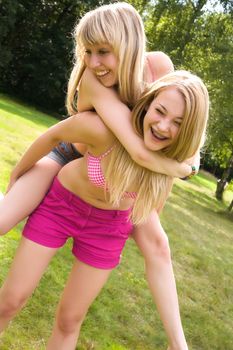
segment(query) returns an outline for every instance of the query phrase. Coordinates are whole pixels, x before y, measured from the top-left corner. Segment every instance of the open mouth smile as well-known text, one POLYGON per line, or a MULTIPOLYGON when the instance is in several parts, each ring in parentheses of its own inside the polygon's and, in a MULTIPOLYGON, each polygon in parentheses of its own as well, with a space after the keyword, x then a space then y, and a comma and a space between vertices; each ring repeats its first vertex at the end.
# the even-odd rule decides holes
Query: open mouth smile
POLYGON ((164 141, 170 139, 167 137, 163 136, 156 131, 151 127, 151 132, 153 136, 153 138, 154 138, 159 141, 164 141))
POLYGON ((102 77, 106 76, 110 71, 109 70, 106 70, 102 71, 96 72, 96 76, 101 78, 102 77))

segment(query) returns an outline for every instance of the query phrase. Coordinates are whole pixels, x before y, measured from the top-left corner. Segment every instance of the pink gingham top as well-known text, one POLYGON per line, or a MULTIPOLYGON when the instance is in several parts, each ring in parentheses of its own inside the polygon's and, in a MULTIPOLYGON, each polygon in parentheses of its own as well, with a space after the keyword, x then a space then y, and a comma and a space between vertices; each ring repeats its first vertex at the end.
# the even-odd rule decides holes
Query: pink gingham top
MULTIPOLYGON (((113 150, 114 146, 111 147, 111 148, 104 153, 99 156, 94 156, 88 152, 87 153, 87 161, 88 173, 88 177, 91 183, 98 187, 104 188, 106 184, 105 176, 104 175, 101 168, 101 160, 109 154, 113 150)), ((134 199, 136 198, 137 194, 136 192, 125 192, 125 193, 124 197, 128 197, 134 199)))

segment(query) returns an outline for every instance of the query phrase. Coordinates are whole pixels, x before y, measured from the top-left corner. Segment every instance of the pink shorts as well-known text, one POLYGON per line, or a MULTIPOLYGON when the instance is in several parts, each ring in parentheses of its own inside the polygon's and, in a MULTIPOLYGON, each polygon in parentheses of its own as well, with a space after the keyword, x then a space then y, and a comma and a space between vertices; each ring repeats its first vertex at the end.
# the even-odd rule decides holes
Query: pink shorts
POLYGON ((106 269, 111 269, 119 264, 121 253, 132 229, 132 225, 128 219, 131 210, 122 211, 116 210, 106 210, 97 208, 87 203, 71 192, 62 186, 56 177, 47 195, 35 211, 30 216, 23 230, 23 235, 27 238, 41 245, 52 248, 58 248, 63 246, 69 237, 73 237, 73 247, 72 252, 78 259, 87 264, 97 268, 106 269))

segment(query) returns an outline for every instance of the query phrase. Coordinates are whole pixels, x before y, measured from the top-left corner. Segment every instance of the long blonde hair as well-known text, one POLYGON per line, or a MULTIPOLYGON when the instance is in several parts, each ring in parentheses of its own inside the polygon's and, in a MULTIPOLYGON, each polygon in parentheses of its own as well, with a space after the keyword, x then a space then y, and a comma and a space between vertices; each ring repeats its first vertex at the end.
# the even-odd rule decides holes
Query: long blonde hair
MULTIPOLYGON (((159 93, 163 90, 170 87, 175 87, 181 94, 185 103, 185 109, 181 125, 178 134, 170 146, 160 151, 167 157, 182 161, 194 155, 202 145, 206 129, 209 109, 209 98, 207 89, 201 79, 187 71, 176 71, 165 76, 150 85, 136 104, 132 112, 132 120, 135 131, 143 138, 143 121, 147 110, 150 104, 159 93)), ((106 172, 106 179, 110 193, 110 202, 117 206, 127 189, 136 185, 137 193, 137 197, 132 212, 131 219, 134 224, 138 224, 144 222, 152 210, 156 208, 159 212, 163 206, 172 188, 173 178, 166 175, 156 173, 141 167, 134 163, 129 155, 125 150, 122 145, 117 142, 111 155, 111 159, 106 172)))
POLYGON ((129 106, 133 106, 141 95, 142 89, 144 61, 145 45, 145 38, 144 27, 140 16, 134 7, 125 2, 121 2, 101 6, 85 14, 75 28, 73 34, 75 41, 75 56, 73 69, 69 80, 66 105, 70 115, 77 113, 77 88, 85 68, 84 58, 85 50, 85 46, 90 45, 102 44, 106 43, 110 45, 119 61, 118 74, 118 91, 121 101, 129 106))

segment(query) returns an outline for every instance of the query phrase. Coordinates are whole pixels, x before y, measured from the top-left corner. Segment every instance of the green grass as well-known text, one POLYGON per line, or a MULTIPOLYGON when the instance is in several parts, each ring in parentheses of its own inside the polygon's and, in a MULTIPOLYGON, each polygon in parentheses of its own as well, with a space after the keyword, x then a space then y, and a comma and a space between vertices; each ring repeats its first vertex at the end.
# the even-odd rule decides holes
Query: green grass
MULTIPOLYGON (((190 350, 229 350, 233 348, 233 275, 232 216, 226 213, 226 208, 233 194, 230 190, 224 203, 219 203, 214 197, 216 182, 215 177, 203 172, 188 182, 177 180, 167 204, 162 214, 161 220, 170 240, 179 295, 183 323, 190 350)), ((109 281, 103 291, 91 307, 83 326, 77 350, 161 350, 166 348, 166 337, 145 281, 143 260, 133 241, 129 240, 125 249, 121 265, 113 272, 109 281)), ((71 251, 71 241, 54 258, 35 293, 27 305, 0 338, 0 350, 43 350, 51 330, 56 306, 73 261, 71 251)), ((35 109, 23 105, 4 96, 0 96, 0 125, 1 129, 0 140, 0 189, 5 190, 10 172, 13 165, 31 141, 56 121, 35 109)), ((0 285, 3 282, 17 247, 22 227, 22 223, 6 235, 0 238, 0 285)))

